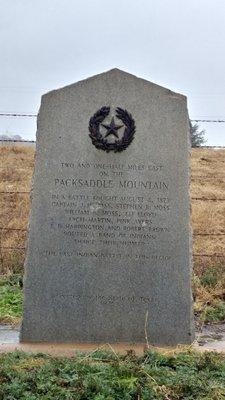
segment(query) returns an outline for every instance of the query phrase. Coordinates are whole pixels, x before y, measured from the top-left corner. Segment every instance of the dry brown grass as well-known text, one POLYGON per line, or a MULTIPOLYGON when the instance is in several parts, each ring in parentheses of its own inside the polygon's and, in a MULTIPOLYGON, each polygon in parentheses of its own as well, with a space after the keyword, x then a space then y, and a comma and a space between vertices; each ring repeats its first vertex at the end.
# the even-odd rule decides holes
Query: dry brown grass
MULTIPOLYGON (((216 235, 225 233, 225 201, 205 201, 192 199, 192 224, 194 236, 193 254, 210 254, 215 256, 209 257, 194 257, 194 276, 193 283, 196 311, 206 316, 202 319, 212 321, 223 320, 225 314, 225 235, 216 235), (202 236, 195 235, 202 233, 215 235, 202 236), (215 253, 224 256, 216 258, 215 253)), ((24 259, 24 249, 26 242, 26 229, 28 221, 30 203, 29 194, 10 194, 9 192, 30 192, 31 179, 33 171, 35 150, 33 148, 8 146, 10 147, 0 147, 0 191, 9 193, 0 193, 0 227, 17 229, 21 228, 25 231, 9 230, 0 230, 0 267, 0 273, 9 274, 22 271, 24 259)), ((225 150, 201 149, 193 149, 191 157, 191 198, 225 199, 225 150)))
MULTIPOLYGON (((191 196, 194 197, 214 198, 225 199, 225 150, 201 149, 192 149, 191 166, 192 177, 191 184, 191 196)), ((33 170, 35 150, 33 148, 4 146, 0 148, 0 192, 26 192, 30 190, 31 180, 33 170)), ((192 200, 192 224, 194 234, 205 233, 212 234, 221 233, 225 233, 225 201, 208 201, 192 200)), ((0 227, 26 229, 29 212, 30 202, 28 194, 8 194, 0 194, 0 227)), ((225 254, 225 236, 194 236, 194 254, 225 254)), ((26 232, 20 231, 2 231, 1 240, 3 247, 24 247, 26 239, 26 232)), ((204 257, 195 259, 199 269, 208 263, 212 263, 211 259, 204 257)), ((4 252, 11 260, 13 252, 4 250, 4 252)), ((214 258, 213 262, 217 262, 218 258, 214 258)), ((20 254, 17 250, 15 254, 20 254)))
POLYGON ((192 222, 194 237, 194 241, 193 250, 194 254, 215 254, 224 255, 224 258, 215 257, 195 257, 195 273, 201 272, 205 268, 210 265, 216 264, 217 265, 225 262, 225 235, 216 236, 216 234, 225 234, 225 154, 225 150, 201 149, 193 149, 191 160, 191 198, 224 199, 220 201, 208 201, 192 200, 192 222), (210 234, 212 236, 196 236, 200 233, 210 234))
MULTIPOLYGON (((12 192, 30 192, 31 179, 34 165, 34 149, 25 147, 8 146, 0 147, 0 228, 26 229, 29 215, 30 203, 29 194, 23 193, 9 193, 12 192)), ((0 245, 2 249, 0 249, 0 262, 1 260, 0 272, 10 272, 13 268, 13 271, 20 269, 24 261, 24 250, 21 248, 25 247, 26 237, 26 231, 4 230, 0 229, 0 245)))

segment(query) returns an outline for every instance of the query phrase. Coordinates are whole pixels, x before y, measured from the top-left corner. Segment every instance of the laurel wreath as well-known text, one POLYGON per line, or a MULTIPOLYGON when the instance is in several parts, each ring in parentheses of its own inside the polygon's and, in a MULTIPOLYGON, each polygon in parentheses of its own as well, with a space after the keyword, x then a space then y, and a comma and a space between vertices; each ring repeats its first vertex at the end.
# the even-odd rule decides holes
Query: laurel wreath
POLYGON ((111 108, 104 106, 95 113, 91 118, 89 122, 89 129, 90 133, 89 137, 90 137, 94 146, 98 149, 103 150, 107 152, 111 151, 118 152, 124 151, 131 143, 133 141, 135 132, 135 123, 130 113, 123 109, 119 107, 116 108, 116 117, 122 121, 125 126, 124 134, 122 138, 117 140, 113 143, 104 138, 100 132, 99 126, 109 114, 111 108))

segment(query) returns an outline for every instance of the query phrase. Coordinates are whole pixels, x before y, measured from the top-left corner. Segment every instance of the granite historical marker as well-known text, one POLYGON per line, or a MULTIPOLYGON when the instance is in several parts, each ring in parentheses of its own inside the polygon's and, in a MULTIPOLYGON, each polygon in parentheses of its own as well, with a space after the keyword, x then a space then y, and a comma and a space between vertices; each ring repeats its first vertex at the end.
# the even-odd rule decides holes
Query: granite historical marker
POLYGON ((22 342, 43 342, 144 343, 147 337, 150 344, 173 345, 180 343, 190 343, 193 339, 192 314, 192 301, 190 285, 191 251, 189 188, 189 127, 186 100, 184 96, 119 70, 115 69, 88 79, 48 93, 43 96, 38 119, 36 164, 33 181, 32 201, 26 262, 24 310, 21 337, 22 342))

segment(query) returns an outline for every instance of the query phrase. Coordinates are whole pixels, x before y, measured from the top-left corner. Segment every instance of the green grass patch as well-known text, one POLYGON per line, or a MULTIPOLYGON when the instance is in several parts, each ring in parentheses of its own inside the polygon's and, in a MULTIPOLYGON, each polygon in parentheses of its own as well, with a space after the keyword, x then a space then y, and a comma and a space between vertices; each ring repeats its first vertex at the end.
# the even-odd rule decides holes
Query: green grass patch
POLYGON ((19 353, 4 354, 0 355, 0 400, 34 400, 38 399, 47 400, 74 400, 185 400, 225 400, 225 357, 215 353, 198 353, 189 351, 165 355, 152 351, 147 351, 143 357, 137 358, 132 353, 125 356, 119 356, 114 353, 98 351, 88 355, 78 355, 72 359, 56 358, 40 354, 30 355, 19 353))
POLYGON ((200 282, 202 286, 212 288, 216 286, 219 280, 220 276, 218 268, 210 267, 203 272, 200 278, 200 282))
POLYGON ((13 324, 18 322, 21 316, 22 312, 22 300, 23 298, 21 284, 21 275, 17 274, 19 275, 4 276, 0 278, 0 323, 11 323, 13 324))
POLYGON ((193 275, 193 279, 192 283, 194 299, 195 303, 195 311, 200 320, 204 323, 217 323, 225 321, 225 273, 223 265, 214 265, 206 268, 193 275))
POLYGON ((223 301, 219 301, 212 305, 206 306, 200 317, 201 321, 207 322, 210 323, 217 323, 225 321, 225 304, 223 301))

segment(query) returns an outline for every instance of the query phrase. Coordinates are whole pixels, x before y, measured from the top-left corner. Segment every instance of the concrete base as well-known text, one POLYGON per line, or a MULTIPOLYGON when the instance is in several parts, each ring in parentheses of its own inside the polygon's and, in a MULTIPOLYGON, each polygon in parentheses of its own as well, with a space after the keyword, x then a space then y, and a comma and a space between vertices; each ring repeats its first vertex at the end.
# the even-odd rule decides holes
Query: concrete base
MULTIPOLYGON (((140 344, 120 343, 114 344, 104 343, 106 344, 86 343, 19 343, 19 328, 5 325, 0 325, 0 353, 16 351, 22 351, 30 353, 45 353, 53 356, 70 357, 75 356, 77 352, 94 352, 99 349, 110 350, 120 354, 125 354, 129 351, 133 351, 137 356, 141 356, 147 348, 147 343, 140 344)), ((190 348, 203 352, 204 351, 215 351, 225 353, 225 324, 218 325, 204 326, 200 332, 196 334, 196 341, 190 346, 164 347, 162 348, 151 346, 149 348, 165 353, 183 350, 190 348)))
MULTIPOLYGON (((78 343, 62 344, 58 344, 48 343, 44 344, 36 343, 6 343, 0 345, 0 353, 6 353, 16 351, 22 351, 28 353, 42 353, 57 357, 73 357, 79 352, 85 352, 90 353, 94 352, 98 350, 109 350, 114 352, 118 354, 124 355, 128 353, 129 351, 133 351, 137 356, 142 356, 147 348, 147 346, 145 345, 115 344, 112 345, 108 344, 100 344, 98 345, 89 343, 83 344, 78 343)), ((151 346, 148 348, 166 354, 172 352, 184 350, 192 348, 193 349, 201 352, 208 351, 214 351, 222 353, 225 353, 225 344, 218 343, 214 343, 207 346, 201 346, 200 347, 198 343, 194 343, 190 346, 180 346, 167 348, 165 347, 162 348, 151 346)))
POLYGON ((5 343, 0 345, 0 353, 5 352, 18 351, 22 351, 34 353, 44 353, 49 354, 53 356, 63 356, 70 357, 74 356, 78 352, 94 352, 99 349, 103 350, 110 350, 116 353, 121 354, 127 354, 127 352, 132 351, 137 355, 141 356, 147 348, 145 344, 138 345, 126 344, 122 343, 110 345, 112 344, 81 343, 57 344, 54 343, 5 343))

